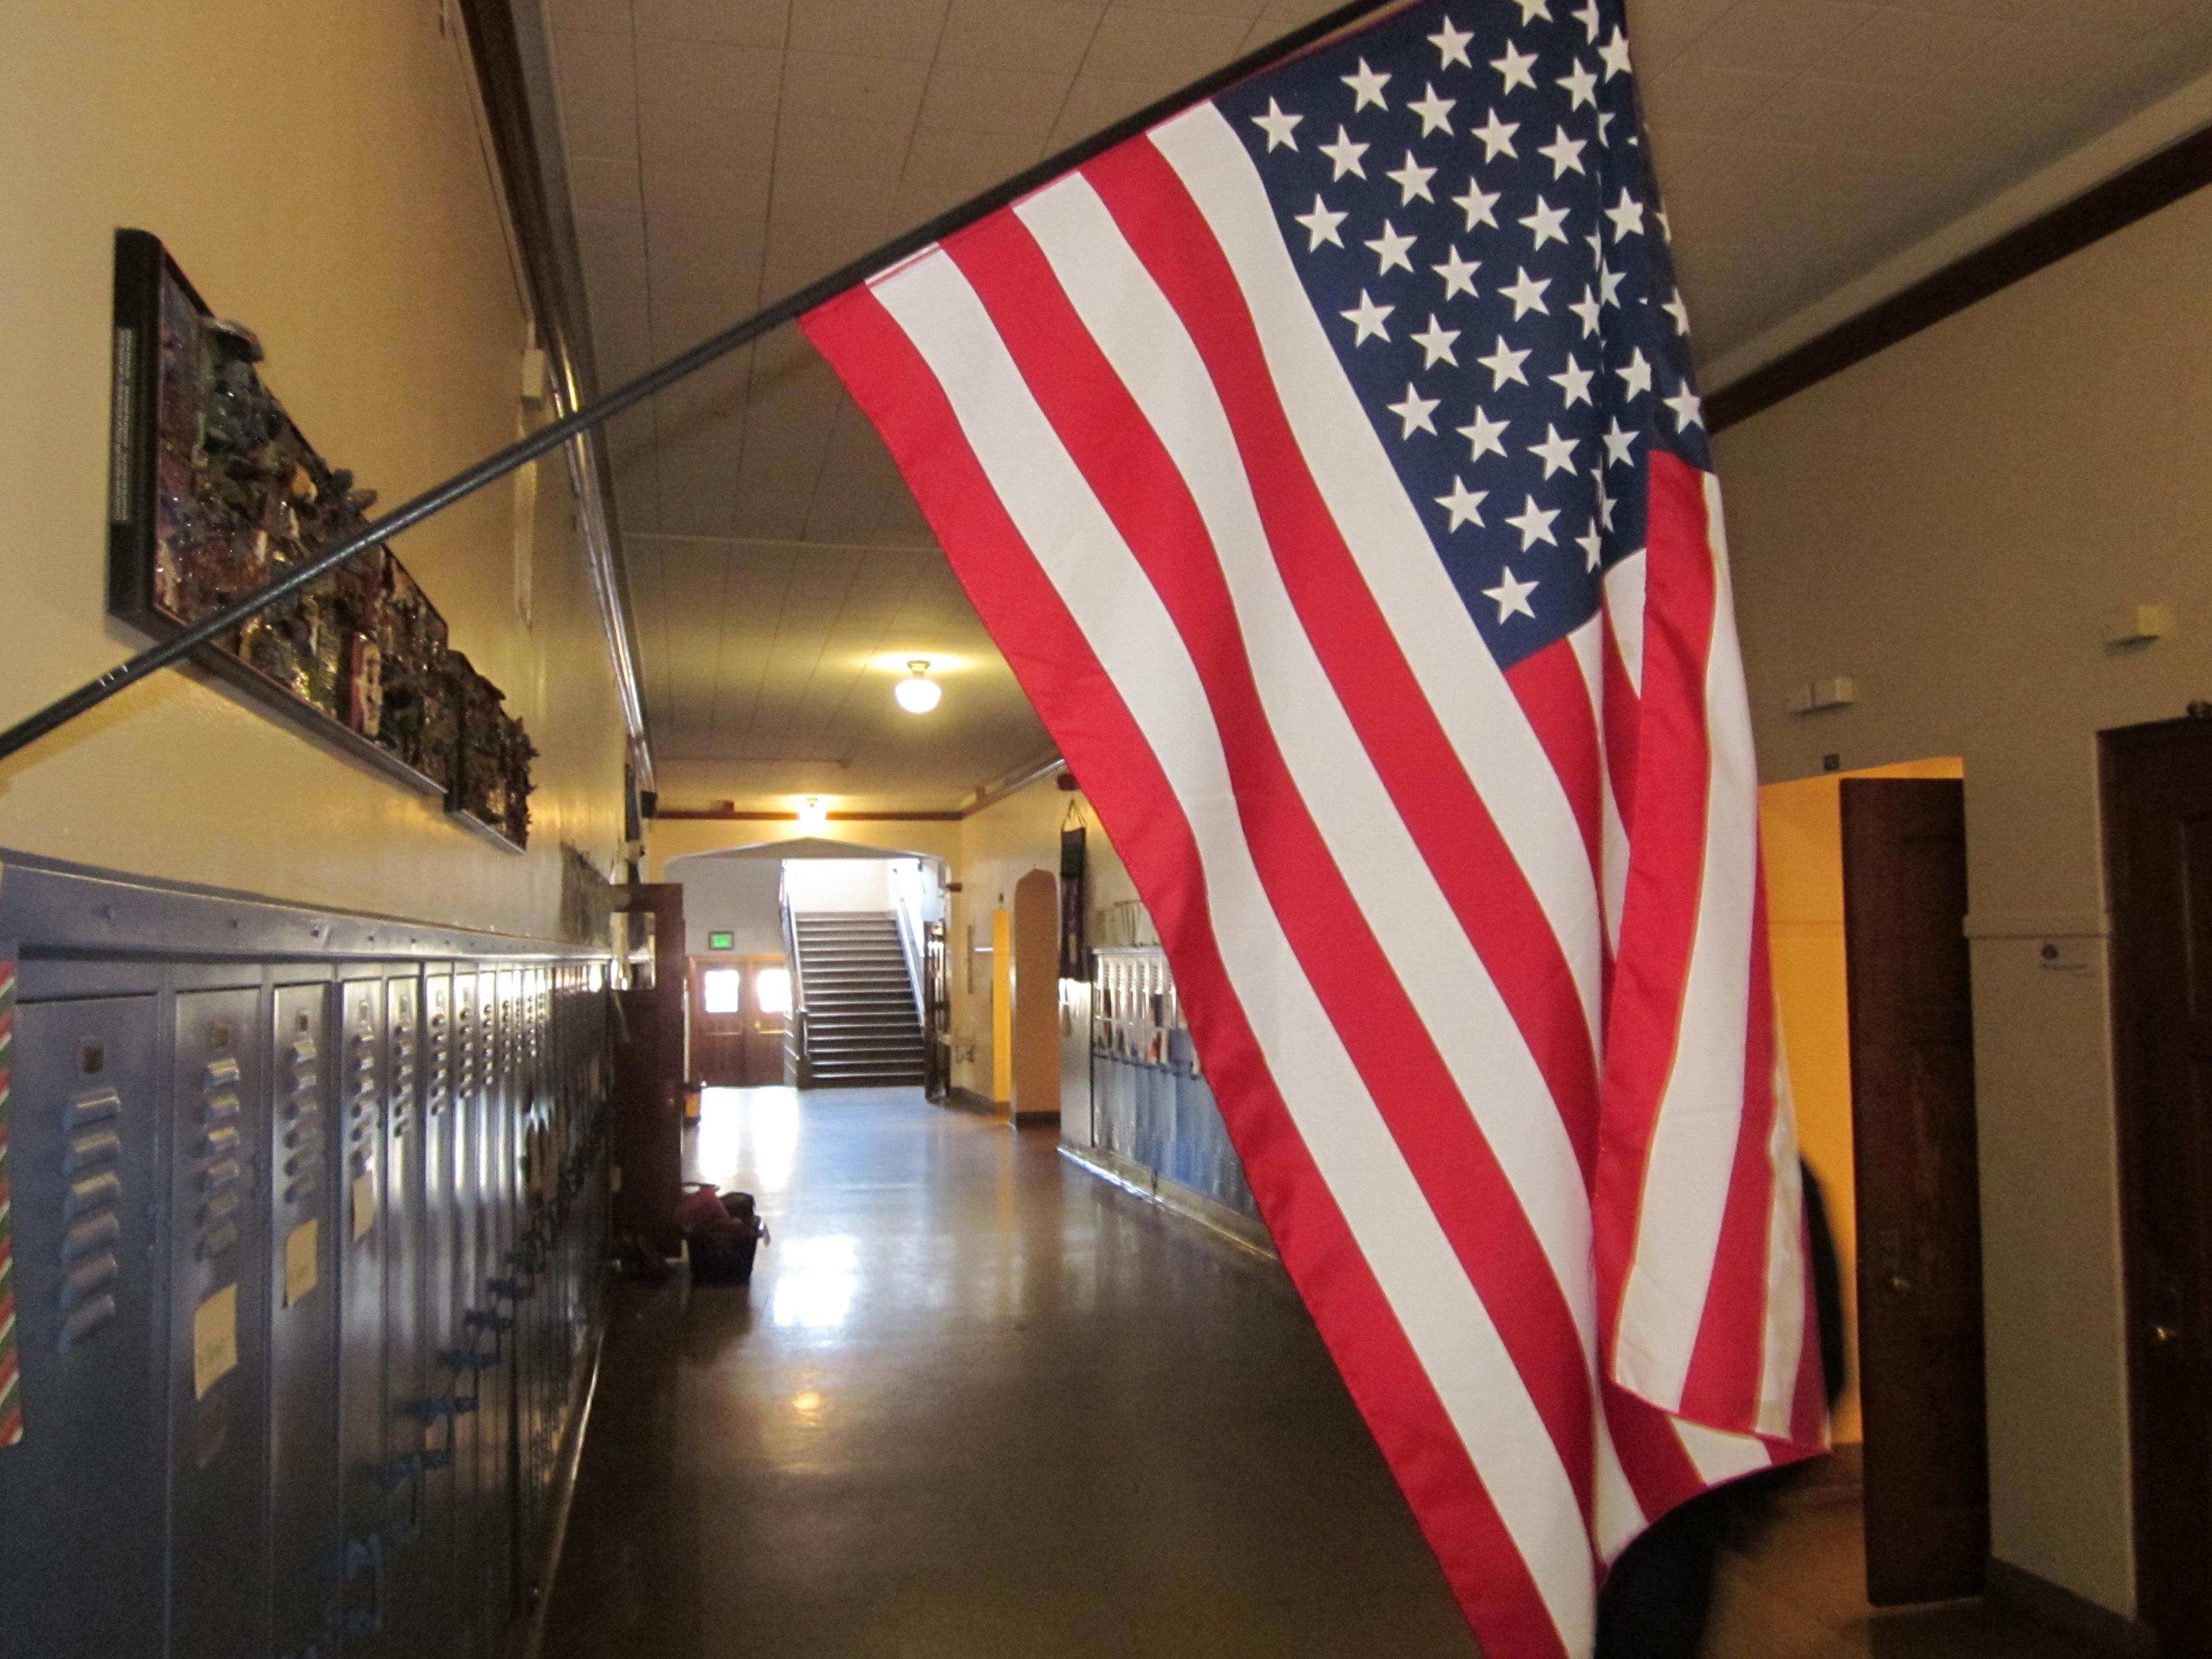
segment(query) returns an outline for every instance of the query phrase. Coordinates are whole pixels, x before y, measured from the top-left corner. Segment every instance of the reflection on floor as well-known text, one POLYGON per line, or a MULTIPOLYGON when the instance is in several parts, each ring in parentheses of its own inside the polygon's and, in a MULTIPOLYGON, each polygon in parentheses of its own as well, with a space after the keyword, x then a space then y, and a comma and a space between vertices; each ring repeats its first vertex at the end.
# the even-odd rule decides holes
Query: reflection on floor
MULTIPOLYGON (((754 1191, 773 1233, 750 1287, 624 1289, 611 1335, 544 1647, 547 1659, 959 1659, 1274 1656, 1465 1659, 1476 1651, 1416 1528, 1279 1268, 1058 1158, 1051 1137, 925 1105, 914 1091, 710 1091, 690 1157, 696 1177, 754 1191)), ((1976 1632, 1957 1613, 1905 1623, 1855 1608, 1856 1511, 1835 1505, 1791 1513, 1729 1571, 1713 1652, 1735 1659, 1869 1655, 1911 1659, 1997 1654, 2058 1659, 2062 1651, 1976 1632)))

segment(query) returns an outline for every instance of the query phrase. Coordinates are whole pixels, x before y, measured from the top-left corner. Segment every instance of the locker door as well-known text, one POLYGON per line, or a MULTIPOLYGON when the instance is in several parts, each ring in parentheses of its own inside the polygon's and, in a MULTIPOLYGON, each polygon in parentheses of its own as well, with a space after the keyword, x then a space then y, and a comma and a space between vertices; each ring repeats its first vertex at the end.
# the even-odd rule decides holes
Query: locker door
POLYGON ((500 1172, 501 1166, 499 1075, 501 1053, 497 975, 488 968, 477 972, 477 1060, 476 1074, 473 1185, 476 1263, 470 1295, 480 1322, 481 1345, 497 1362, 484 1373, 478 1413, 481 1484, 477 1516, 479 1582, 486 1650, 498 1652, 512 1609, 511 1509, 514 1488, 511 1451, 514 1388, 514 1335, 501 1326, 511 1315, 492 1295, 489 1282, 500 1273, 500 1172))
POLYGON ((457 1394, 468 1395, 476 1408, 455 1419, 453 1576, 453 1616, 459 1652, 466 1659, 489 1659, 483 1640, 483 1620, 479 1508, 483 1483, 481 1464, 485 1412, 483 1358, 489 1347, 489 1335, 471 1327, 468 1317, 477 1307, 478 1249, 476 1231, 479 1206, 475 1175, 481 1123, 478 1102, 477 990, 474 969, 465 967, 452 975, 451 1091, 453 1261, 449 1291, 451 1311, 445 1361, 457 1394))
POLYGON ((7 1126, 14 1261, 13 1290, 24 1440, 0 1452, 0 1659, 160 1659, 163 1646, 163 1386, 167 1306, 156 1288, 163 1272, 157 1000, 149 996, 22 1006, 16 1012, 7 1126))
POLYGON ((390 1651, 383 1638, 389 1595, 388 1486, 385 1322, 387 1228, 384 1218, 384 991, 379 977, 343 982, 338 993, 338 1088, 344 1135, 339 1278, 341 1447, 344 1503, 344 1651, 349 1659, 376 1659, 390 1651))
POLYGON ((416 1402, 425 1441, 421 1515, 423 1608, 428 1638, 421 1650, 425 1656, 456 1654, 459 1645, 453 1547, 456 1466, 468 1389, 446 1360, 454 1346, 455 1142, 453 1088, 452 976, 448 969, 427 971, 421 985, 422 1045, 420 1133, 423 1172, 422 1187, 423 1393, 416 1402))
POLYGON ((330 1115, 327 1053, 328 987, 316 984, 278 988, 273 995, 269 1272, 272 1650, 283 1659, 336 1654, 340 1617, 343 1525, 338 1408, 339 1249, 345 1218, 340 1195, 338 1129, 330 1115))
POLYGON ((260 1185, 267 1133, 264 993, 254 988, 178 993, 171 1098, 170 1590, 170 1659, 231 1659, 266 1647, 266 1563, 267 1209, 260 1185))
MULTIPOLYGON (((523 1036, 518 974, 510 969, 497 974, 499 1020, 493 1116, 495 1162, 492 1175, 494 1276, 505 1275, 520 1235, 516 1224, 519 1147, 515 1115, 519 1107, 518 1072, 523 1036)), ((527 1417, 532 1403, 526 1310, 508 1301, 501 1304, 515 1322, 507 1334, 509 1403, 506 1429, 506 1488, 502 1517, 505 1607, 510 1613, 518 1603, 523 1577, 527 1474, 523 1460, 527 1417)))
POLYGON ((425 1139, 422 1121, 420 981, 412 973, 394 972, 386 983, 387 1083, 385 1116, 385 1333, 387 1403, 386 1440, 389 1599, 386 1618, 396 1655, 412 1659, 427 1651, 428 1564, 423 1539, 427 1443, 422 1412, 428 1381, 423 1339, 425 1139))

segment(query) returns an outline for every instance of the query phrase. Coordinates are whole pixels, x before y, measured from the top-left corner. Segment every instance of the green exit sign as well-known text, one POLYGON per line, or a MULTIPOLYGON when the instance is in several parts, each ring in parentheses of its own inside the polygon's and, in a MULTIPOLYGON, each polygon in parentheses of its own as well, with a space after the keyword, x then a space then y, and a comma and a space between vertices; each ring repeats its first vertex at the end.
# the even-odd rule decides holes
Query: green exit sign
POLYGON ((709 933, 709 948, 714 951, 723 951, 734 950, 734 935, 732 932, 715 931, 709 933))

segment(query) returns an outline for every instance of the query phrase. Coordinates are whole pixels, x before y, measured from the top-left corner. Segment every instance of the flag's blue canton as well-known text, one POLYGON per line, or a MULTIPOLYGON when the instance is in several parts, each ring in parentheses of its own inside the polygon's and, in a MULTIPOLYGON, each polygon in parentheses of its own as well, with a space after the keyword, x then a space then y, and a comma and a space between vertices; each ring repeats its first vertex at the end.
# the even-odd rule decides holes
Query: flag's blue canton
POLYGON ((1595 611, 1601 570, 1644 547, 1646 453, 1654 442, 1702 468, 1711 465, 1683 312, 1633 84, 1619 0, 1450 0, 1413 7, 1366 32, 1254 79, 1215 100, 1255 161, 1308 295, 1455 582, 1499 661, 1509 666, 1577 627, 1595 611))

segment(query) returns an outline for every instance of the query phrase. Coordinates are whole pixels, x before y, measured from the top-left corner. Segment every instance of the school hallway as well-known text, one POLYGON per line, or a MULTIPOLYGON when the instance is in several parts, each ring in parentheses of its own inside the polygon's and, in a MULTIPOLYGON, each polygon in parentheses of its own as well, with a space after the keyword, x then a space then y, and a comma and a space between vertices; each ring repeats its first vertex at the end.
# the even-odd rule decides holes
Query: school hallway
MULTIPOLYGON (((612 1318, 561 1565, 544 1619, 544 1659, 802 1659, 1289 1656, 1455 1659, 1478 1652, 1429 1551, 1277 1264, 1060 1157, 1054 1137, 924 1103, 918 1090, 792 1091, 710 1091, 686 1153, 694 1177, 755 1191, 771 1233, 749 1287, 623 1286, 612 1318)), ((1872 1616, 1858 1596, 1857 1514, 1848 1486, 1795 1498, 1749 1553, 1725 1560, 1711 1653, 1733 1659, 1963 1659, 1969 1655, 2068 1659, 2069 1648, 1990 1630, 1971 1606, 1872 1616)))

